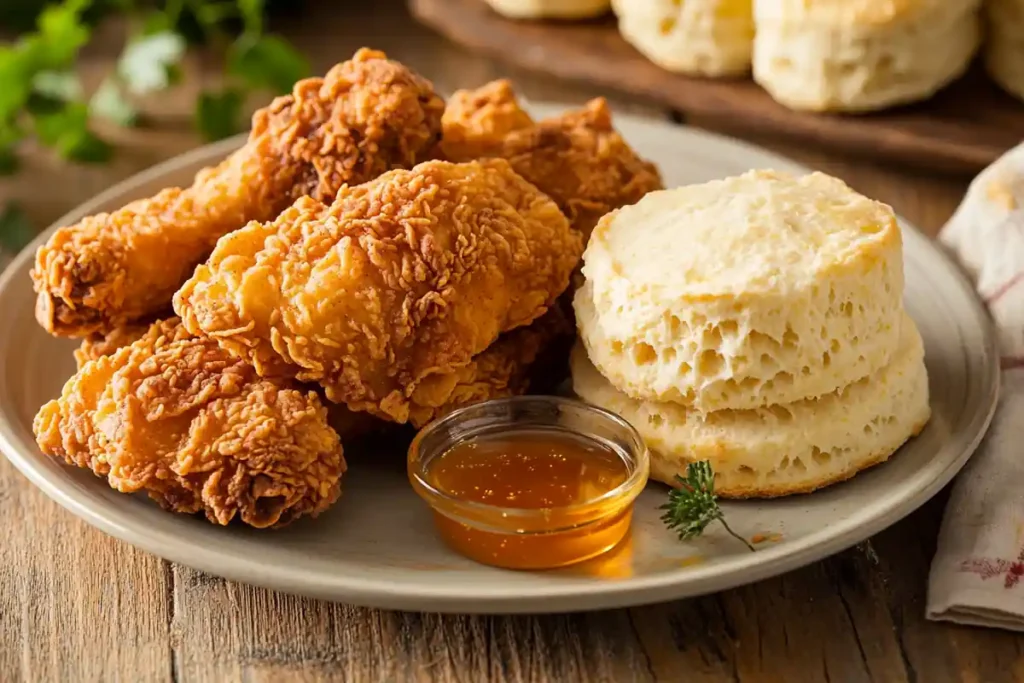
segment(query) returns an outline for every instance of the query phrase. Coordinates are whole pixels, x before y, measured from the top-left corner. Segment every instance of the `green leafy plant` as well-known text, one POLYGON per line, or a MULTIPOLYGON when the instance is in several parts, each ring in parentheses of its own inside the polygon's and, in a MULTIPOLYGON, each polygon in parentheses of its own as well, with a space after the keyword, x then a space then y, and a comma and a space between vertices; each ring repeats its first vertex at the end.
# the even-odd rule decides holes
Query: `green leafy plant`
POLYGON ((54 148, 65 158, 84 161, 101 161, 109 157, 110 149, 88 130, 88 107, 82 100, 81 86, 71 68, 80 48, 88 42, 90 31, 81 18, 87 4, 86 0, 69 0, 62 4, 45 8, 38 17, 36 32, 25 35, 14 44, 0 47, 0 139, 0 169, 12 173, 17 167, 16 146, 32 133, 43 144, 54 148))
MULTIPOLYGON (((0 169, 0 173, 13 173, 18 169, 18 145, 30 138, 55 151, 60 157, 75 162, 98 163, 108 161, 114 150, 94 130, 95 119, 103 119, 119 126, 135 126, 141 119, 132 100, 173 86, 180 79, 180 65, 190 42, 198 42, 224 52, 225 86, 199 94, 194 117, 196 129, 208 140, 223 138, 242 129, 244 104, 248 95, 256 91, 287 92, 295 81, 308 75, 310 68, 303 56, 284 40, 264 31, 264 0, 168 0, 158 5, 129 0, 109 0, 101 7, 98 0, 64 0, 44 7, 36 17, 36 27, 13 43, 0 45, 0 169), (77 55, 93 36, 92 21, 99 9, 123 10, 129 18, 129 37, 113 71, 88 98, 74 69, 77 55)), ((8 222, 0 217, 0 242, 10 248, 8 222)))
POLYGON ((33 227, 21 208, 16 203, 9 203, 0 213, 0 251, 16 251, 27 242, 31 240, 35 232, 33 227))
POLYGON ((752 551, 756 550, 749 541, 735 532, 728 524, 720 507, 714 489, 714 473, 709 461, 698 461, 687 465, 686 478, 676 475, 680 487, 670 491, 667 502, 659 508, 664 512, 661 518, 668 528, 676 532, 681 540, 689 540, 700 536, 711 523, 718 520, 728 533, 745 544, 752 551))

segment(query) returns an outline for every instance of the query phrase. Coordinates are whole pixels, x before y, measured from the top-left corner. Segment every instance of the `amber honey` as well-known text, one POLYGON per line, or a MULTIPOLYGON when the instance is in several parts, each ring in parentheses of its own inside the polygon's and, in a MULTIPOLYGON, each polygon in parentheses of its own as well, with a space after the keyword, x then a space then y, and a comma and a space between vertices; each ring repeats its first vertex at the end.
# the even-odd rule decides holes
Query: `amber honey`
POLYGON ((530 509, 560 508, 590 501, 622 484, 628 476, 629 470, 621 455, 609 446, 565 431, 524 432, 510 434, 502 433, 461 443, 448 450, 428 468, 428 478, 438 489, 464 500, 500 506, 530 509))
MULTIPOLYGON (((558 413, 540 413, 533 421, 517 414, 505 421, 498 414, 492 427, 456 438, 459 413, 453 414, 456 423, 427 428, 417 438, 410 452, 410 477, 416 489, 433 507, 435 524, 442 539, 454 550, 479 562, 508 568, 533 569, 561 567, 597 556, 615 547, 629 531, 634 500, 647 479, 647 451, 628 425, 617 418, 586 405, 560 399, 539 397, 491 402, 506 405, 510 401, 556 402, 558 413), (441 429, 445 438, 430 438, 435 429, 441 429), (579 421, 566 419, 566 415, 580 417, 579 421), (595 433, 583 432, 593 426, 595 433)), ((471 421, 474 410, 487 411, 486 403, 461 416, 471 421)))

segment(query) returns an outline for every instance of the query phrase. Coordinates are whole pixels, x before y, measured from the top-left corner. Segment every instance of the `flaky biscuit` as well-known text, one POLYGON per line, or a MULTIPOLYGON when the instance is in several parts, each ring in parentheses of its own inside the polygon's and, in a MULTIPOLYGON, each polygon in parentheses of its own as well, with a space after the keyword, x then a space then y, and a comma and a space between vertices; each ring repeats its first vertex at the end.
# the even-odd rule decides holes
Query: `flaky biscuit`
POLYGON ((751 0, 693 0, 683 3, 672 0, 613 0, 612 5, 618 19, 618 29, 623 38, 654 63, 670 71, 701 76, 722 76, 742 74, 750 70, 754 33, 751 0))
POLYGON ((929 389, 922 340, 912 320, 902 322, 900 346, 891 363, 872 375, 827 396, 750 410, 724 410, 703 415, 676 404, 638 401, 616 390, 590 363, 582 346, 577 346, 572 355, 573 387, 582 399, 617 413, 633 425, 651 449, 651 478, 674 485, 676 475, 684 475, 688 462, 710 460, 716 474, 715 491, 726 497, 770 497, 806 492, 849 478, 865 468, 888 459, 909 438, 919 433, 930 418, 929 389))
POLYGON ((875 110, 929 97, 965 71, 980 43, 979 0, 821 0, 813 3, 802 0, 754 0, 755 33, 753 65, 754 79, 782 104, 800 110, 857 112, 875 110))
POLYGON ((898 346, 903 286, 902 236, 891 208, 856 193, 840 181, 818 172, 800 177, 773 171, 751 171, 741 176, 649 194, 634 205, 609 214, 600 221, 584 253, 584 282, 574 301, 580 335, 594 364, 620 390, 636 398, 676 402, 703 411, 751 408, 826 394, 868 375, 885 365, 898 346))

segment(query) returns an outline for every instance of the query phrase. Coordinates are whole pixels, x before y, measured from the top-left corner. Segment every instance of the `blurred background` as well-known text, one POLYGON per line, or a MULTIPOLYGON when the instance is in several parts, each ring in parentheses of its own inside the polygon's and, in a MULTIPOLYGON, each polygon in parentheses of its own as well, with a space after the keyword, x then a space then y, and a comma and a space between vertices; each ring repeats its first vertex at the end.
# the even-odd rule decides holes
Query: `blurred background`
POLYGON ((251 112, 305 76, 321 74, 363 45, 380 49, 430 78, 441 95, 499 77, 510 77, 523 98, 577 104, 595 96, 607 96, 616 111, 633 112, 735 134, 825 170, 833 170, 855 185, 864 176, 869 186, 861 188, 886 202, 894 167, 913 166, 915 181, 959 196, 964 181, 1024 136, 1024 106, 996 88, 977 68, 928 102, 859 118, 794 112, 774 102, 745 75, 718 79, 698 78, 658 68, 623 40, 605 3, 598 16, 571 20, 513 20, 494 11, 487 0, 115 0, 0 0, 0 249, 7 258, 65 212, 130 175, 201 144, 246 131, 251 112))
MULTIPOLYGON (((415 23, 403 2, 260 0, 3 0, 0 5, 0 244, 7 259, 39 231, 73 207, 132 174, 193 147, 246 130, 252 110, 267 103, 274 95, 287 92, 296 79, 323 72, 364 45, 374 46, 436 78, 441 90, 457 85, 443 76, 454 71, 434 65, 458 63, 466 54, 415 23)), ((487 67, 458 71, 467 83, 476 84, 493 75, 487 67)))

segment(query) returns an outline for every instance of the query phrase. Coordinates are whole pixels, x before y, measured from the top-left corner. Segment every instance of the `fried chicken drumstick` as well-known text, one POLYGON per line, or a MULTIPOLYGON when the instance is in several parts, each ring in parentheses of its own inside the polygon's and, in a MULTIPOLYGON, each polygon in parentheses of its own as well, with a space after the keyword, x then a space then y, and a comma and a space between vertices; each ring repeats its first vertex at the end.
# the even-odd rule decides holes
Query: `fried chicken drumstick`
POLYGON ((330 400, 397 422, 407 422, 419 395, 429 395, 436 406, 437 392, 454 388, 453 374, 468 364, 502 333, 530 323, 546 311, 565 288, 582 252, 582 242, 553 202, 516 174, 503 159, 457 164, 440 161, 425 162, 408 171, 395 170, 363 185, 342 189, 332 206, 304 197, 270 223, 253 223, 221 239, 211 256, 175 296, 174 307, 191 333, 214 338, 231 353, 254 364, 262 375, 287 374, 323 385, 330 400))
POLYGON ((323 78, 311 78, 298 82, 290 95, 278 98, 254 115, 248 143, 217 166, 199 172, 190 188, 169 188, 150 198, 136 201, 114 212, 95 215, 57 231, 38 251, 32 275, 37 296, 36 317, 51 334, 76 337, 107 333, 117 327, 150 317, 168 307, 172 295, 211 251, 218 238, 252 221, 270 221, 299 197, 307 195, 329 203, 343 184, 360 184, 394 168, 408 168, 428 157, 438 141, 443 104, 429 82, 377 51, 362 49, 350 60, 336 66, 323 78))
POLYGON ((340 495, 340 479, 346 468, 340 440, 327 423, 327 412, 315 391, 301 388, 291 380, 259 378, 252 367, 231 356, 213 341, 194 338, 173 318, 153 324, 131 344, 86 363, 65 385, 61 397, 42 406, 35 419, 34 429, 41 451, 106 478, 111 487, 125 493, 144 491, 166 508, 181 513, 203 512, 210 521, 224 526, 236 518, 254 527, 282 526, 303 515, 315 516, 329 507, 340 495))
POLYGON ((646 193, 663 188, 657 167, 638 156, 613 127, 610 109, 603 98, 594 99, 580 109, 534 123, 517 102, 515 93, 508 81, 498 80, 473 91, 457 91, 450 99, 442 120, 443 134, 441 145, 442 156, 453 161, 498 157, 508 160, 515 171, 553 199, 586 241, 600 217, 610 211, 639 201, 646 193))
POLYGON ((409 422, 417 429, 432 420, 464 406, 492 399, 521 395, 528 392, 545 393, 553 390, 566 373, 559 374, 563 366, 567 368, 567 360, 574 338, 574 328, 560 307, 553 306, 546 314, 528 326, 518 328, 499 337, 497 341, 467 364, 447 375, 448 383, 437 383, 413 394, 409 422))

